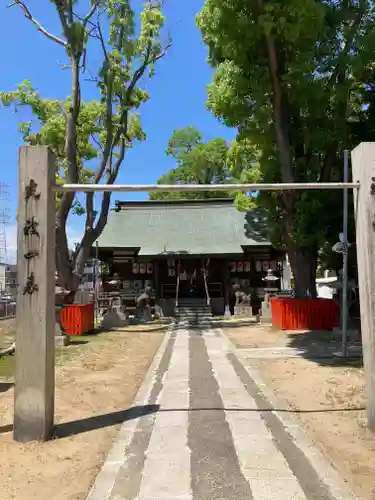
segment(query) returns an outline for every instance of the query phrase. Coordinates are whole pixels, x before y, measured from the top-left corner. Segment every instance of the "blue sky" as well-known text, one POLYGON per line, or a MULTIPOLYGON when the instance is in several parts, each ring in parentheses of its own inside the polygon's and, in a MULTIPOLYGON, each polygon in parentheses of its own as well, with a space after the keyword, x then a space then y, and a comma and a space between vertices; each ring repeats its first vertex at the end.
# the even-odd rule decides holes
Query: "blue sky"
MULTIPOLYGON (((167 27, 173 38, 173 45, 164 59, 158 63, 156 74, 151 81, 144 82, 152 98, 140 109, 143 127, 148 137, 146 142, 137 144, 128 153, 117 182, 122 183, 152 183, 172 166, 173 162, 163 154, 173 129, 194 125, 209 139, 220 136, 230 140, 235 137, 235 132, 224 127, 205 109, 206 86, 211 80, 212 70, 206 62, 207 52, 195 23, 195 16, 202 6, 204 0, 165 0, 164 11, 167 17, 167 27)), ((70 93, 69 71, 61 69, 60 63, 65 61, 63 48, 46 39, 23 15, 19 7, 6 8, 4 1, 0 18, 0 31, 3 41, 0 45, 0 59, 2 63, 0 90, 12 90, 25 79, 30 80, 43 97, 64 98, 70 93)), ((1 171, 1 181, 9 184, 11 196, 9 206, 12 217, 12 225, 9 229, 8 246, 11 254, 13 247, 17 185, 17 150, 22 141, 17 131, 17 124, 22 116, 21 112, 16 114, 8 109, 0 109, 0 136, 2 140, 1 171)), ((46 0, 27 0, 27 4, 32 12, 48 29, 56 34, 60 33, 58 20, 53 8, 46 0)), ((79 238, 83 220, 73 218, 69 224, 70 239, 79 238)), ((85 83, 83 99, 87 100, 95 98, 96 90, 94 83, 85 83)), ((113 199, 138 199, 147 198, 147 194, 114 195, 113 199)), ((100 52, 95 49, 90 53, 90 64, 99 63, 100 52)), ((134 0, 133 5, 138 9, 144 2, 134 0)))

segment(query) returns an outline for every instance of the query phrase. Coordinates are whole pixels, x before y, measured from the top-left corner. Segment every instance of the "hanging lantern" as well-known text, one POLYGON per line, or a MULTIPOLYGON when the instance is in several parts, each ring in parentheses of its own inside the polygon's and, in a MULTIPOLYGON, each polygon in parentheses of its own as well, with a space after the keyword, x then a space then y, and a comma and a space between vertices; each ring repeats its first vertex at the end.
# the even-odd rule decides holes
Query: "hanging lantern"
POLYGON ((258 260, 257 260, 255 264, 256 273, 257 272, 261 272, 262 270, 262 262, 258 260))
POLYGON ((243 272, 244 265, 243 262, 239 261, 238 263, 237 261, 237 271, 239 272, 243 272))
POLYGON ((250 272, 251 269, 250 262, 248 261, 244 263, 244 271, 246 272, 250 272))
POLYGON ((230 272, 235 273, 237 269, 237 267, 236 262, 231 262, 230 265, 230 272))
POLYGON ((268 271, 270 268, 269 261, 263 261, 262 268, 263 266, 263 271, 268 271))
POLYGON ((146 264, 144 263, 140 263, 139 268, 140 275, 141 274, 145 274, 146 272, 146 264))
POLYGON ((132 270, 133 274, 138 274, 139 272, 139 267, 138 263, 134 262, 133 261, 132 270))
POLYGON ((152 274, 153 272, 153 264, 151 263, 147 263, 147 274, 152 274))

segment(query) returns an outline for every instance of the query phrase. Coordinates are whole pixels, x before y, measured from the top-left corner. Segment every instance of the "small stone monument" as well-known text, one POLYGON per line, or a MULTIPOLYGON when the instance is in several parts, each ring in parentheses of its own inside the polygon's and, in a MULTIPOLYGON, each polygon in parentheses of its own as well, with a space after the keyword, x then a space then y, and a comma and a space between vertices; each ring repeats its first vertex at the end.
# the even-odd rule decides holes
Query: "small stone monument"
POLYGON ((264 289, 265 293, 264 299, 261 305, 261 313, 260 322, 264 324, 272 324, 272 314, 270 298, 272 292, 279 290, 277 288, 270 286, 280 279, 274 275, 271 269, 269 269, 266 276, 261 280, 265 281, 266 285, 264 289))
POLYGON ((135 320, 139 322, 144 323, 152 321, 150 302, 152 293, 152 289, 150 287, 146 287, 143 293, 136 299, 136 303, 135 320))
POLYGON ((129 324, 129 320, 127 312, 125 306, 122 305, 121 296, 116 296, 112 298, 110 306, 104 315, 101 324, 102 328, 108 329, 121 327, 125 326, 129 324))

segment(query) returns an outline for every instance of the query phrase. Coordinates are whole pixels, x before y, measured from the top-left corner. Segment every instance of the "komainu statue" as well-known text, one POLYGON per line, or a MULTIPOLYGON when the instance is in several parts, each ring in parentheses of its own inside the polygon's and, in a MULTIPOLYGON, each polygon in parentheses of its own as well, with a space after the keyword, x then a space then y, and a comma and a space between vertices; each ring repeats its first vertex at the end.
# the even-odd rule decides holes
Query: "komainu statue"
POLYGON ((248 317, 252 317, 251 296, 241 290, 239 285, 234 285, 233 287, 235 299, 234 314, 235 316, 248 317))
POLYGON ((249 306, 251 297, 252 296, 248 295, 241 291, 237 291, 235 292, 236 302, 236 306, 240 305, 245 306, 249 306))
POLYGON ((122 303, 120 296, 112 297, 111 303, 109 309, 105 313, 103 317, 101 327, 108 329, 112 328, 116 328, 128 325, 129 321, 128 315, 125 307, 122 303))
POLYGON ((150 304, 152 296, 152 290, 150 287, 146 287, 144 291, 136 300, 136 304, 135 319, 141 322, 147 322, 152 320, 151 309, 150 304))
POLYGON ((235 306, 250 306, 251 296, 252 295, 247 295, 247 294, 240 290, 240 284, 239 286, 238 284, 233 286, 233 290, 235 291, 235 300, 236 298, 235 306))

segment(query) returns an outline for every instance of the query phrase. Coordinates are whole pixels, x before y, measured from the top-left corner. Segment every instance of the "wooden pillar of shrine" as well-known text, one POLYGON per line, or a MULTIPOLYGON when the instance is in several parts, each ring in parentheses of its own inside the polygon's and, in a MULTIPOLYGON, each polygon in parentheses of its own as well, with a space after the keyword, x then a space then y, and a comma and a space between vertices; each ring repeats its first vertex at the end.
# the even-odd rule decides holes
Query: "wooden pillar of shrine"
POLYGON ((223 263, 223 285, 224 291, 223 289, 224 295, 224 316, 231 316, 230 307, 230 276, 229 263, 226 259, 223 263))
POLYGON ((155 291, 155 296, 156 300, 159 300, 160 298, 160 281, 159 266, 159 262, 157 259, 153 264, 153 278, 154 284, 153 282, 153 287, 155 291))

